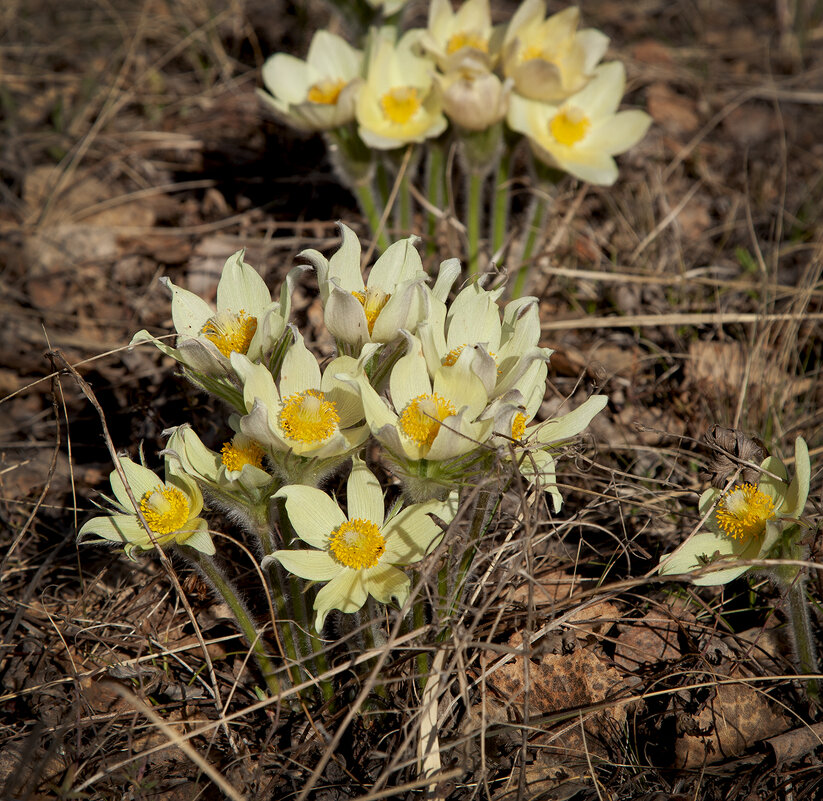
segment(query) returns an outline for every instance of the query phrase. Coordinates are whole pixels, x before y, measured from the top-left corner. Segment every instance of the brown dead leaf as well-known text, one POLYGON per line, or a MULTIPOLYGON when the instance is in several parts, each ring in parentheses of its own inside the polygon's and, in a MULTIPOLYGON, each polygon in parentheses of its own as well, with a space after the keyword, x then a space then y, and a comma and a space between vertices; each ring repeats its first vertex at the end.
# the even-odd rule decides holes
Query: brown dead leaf
POLYGON ((670 49, 655 39, 648 39, 638 43, 633 47, 632 52, 635 59, 646 64, 671 66, 674 63, 670 49))
POLYGON ((681 655, 678 639, 682 627, 695 621, 694 616, 686 609, 671 610, 664 608, 648 612, 640 618, 627 620, 619 625, 614 657, 615 664, 631 674, 642 666, 677 660, 681 655))
POLYGON ((694 720, 699 732, 683 734, 675 746, 676 764, 682 768, 693 768, 722 761, 739 755, 758 742, 774 736, 786 730, 787 724, 783 716, 773 711, 766 697, 749 684, 717 684, 712 698, 705 704, 694 720))
POLYGON ((672 134, 692 134, 698 129, 700 122, 695 101, 674 91, 666 83, 654 83, 647 88, 647 110, 655 122, 662 126, 664 130, 672 134))
MULTIPOLYGON (((534 717, 595 704, 619 694, 626 686, 617 670, 606 666, 600 658, 590 651, 579 648, 570 654, 543 654, 538 662, 531 660, 529 664, 529 717, 534 717)), ((501 697, 521 715, 526 682, 524 657, 520 654, 488 676, 488 683, 501 697)), ((621 729, 626 720, 626 703, 617 703, 600 711, 585 714, 584 723, 587 733, 607 739, 616 731, 621 729)), ((511 646, 518 647, 517 636, 508 641, 511 646)))

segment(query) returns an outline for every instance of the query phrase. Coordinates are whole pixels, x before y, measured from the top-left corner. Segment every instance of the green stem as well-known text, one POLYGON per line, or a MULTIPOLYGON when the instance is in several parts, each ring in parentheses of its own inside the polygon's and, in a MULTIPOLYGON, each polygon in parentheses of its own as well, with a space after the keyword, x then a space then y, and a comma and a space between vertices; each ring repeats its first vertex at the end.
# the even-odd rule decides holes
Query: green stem
POLYGON ((467 220, 468 252, 468 271, 470 277, 477 276, 479 269, 481 220, 483 208, 483 187, 485 180, 485 176, 475 171, 470 171, 468 175, 467 220))
POLYGON ((412 163, 410 162, 401 179, 401 183, 399 189, 399 226, 401 231, 404 236, 409 236, 413 233, 412 226, 412 202, 410 174, 412 170, 412 163))
POLYGON ((194 563, 231 610, 240 629, 250 645, 265 681, 272 696, 278 696, 282 690, 274 665, 264 646, 250 613, 231 582, 225 576, 213 558, 185 545, 181 545, 177 547, 181 554, 194 563))
MULTIPOLYGON (((427 197, 432 207, 438 210, 443 210, 445 203, 445 164, 444 153, 442 145, 435 143, 430 143, 427 149, 426 176, 426 185, 427 197)), ((431 255, 435 253, 437 249, 436 239, 438 223, 438 216, 429 211, 427 223, 428 240, 427 245, 427 252, 431 255)))
POLYGON ((384 228, 381 227, 383 208, 382 204, 378 205, 377 200, 377 195, 371 182, 358 184, 353 187, 362 211, 366 217, 368 221, 372 236, 376 236, 378 248, 383 252, 388 246, 388 239, 384 228))
POLYGON ((521 258, 521 266, 518 270, 512 291, 512 298, 517 298, 523 295, 531 265, 531 260, 537 244, 542 238, 551 203, 551 197, 539 189, 532 197, 527 215, 527 222, 524 231, 526 239, 521 258))
MULTIPOLYGON (((287 579, 289 584, 289 597, 293 605, 294 617, 298 619, 298 624, 294 628, 294 633, 301 644, 303 653, 312 653, 311 662, 316 676, 326 672, 328 668, 328 662, 322 641, 311 634, 312 618, 306 602, 310 595, 302 581, 296 576, 289 574, 287 579)), ((285 499, 280 497, 277 502, 281 535, 285 546, 289 547, 297 537, 292 527, 286 512, 285 499)), ((330 701, 334 694, 333 685, 328 681, 320 681, 319 685, 325 701, 330 701)), ((277 565, 278 570, 282 571, 281 567, 277 565)))
MULTIPOLYGON (((810 621, 808 600, 805 591, 805 575, 799 570, 796 577, 787 590, 789 613, 789 623, 799 672, 806 675, 815 675, 818 671, 818 663, 815 643, 813 637, 810 621)), ((819 679, 808 679, 805 683, 807 695, 810 701, 817 705, 821 703, 819 679)))
POLYGON ((506 237, 506 230, 509 216, 510 198, 511 157, 498 157, 494 181, 495 185, 493 207, 492 212, 491 247, 493 258, 500 258, 506 237))

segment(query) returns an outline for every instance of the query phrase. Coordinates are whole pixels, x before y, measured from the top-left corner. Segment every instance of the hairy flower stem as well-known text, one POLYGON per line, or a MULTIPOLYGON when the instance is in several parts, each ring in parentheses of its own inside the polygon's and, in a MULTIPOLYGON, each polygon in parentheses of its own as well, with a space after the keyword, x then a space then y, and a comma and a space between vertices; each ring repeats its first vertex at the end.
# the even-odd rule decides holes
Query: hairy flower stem
POLYGON ((538 244, 542 244, 546 222, 552 203, 552 198, 541 189, 532 196, 522 234, 526 237, 520 259, 521 265, 517 271, 511 295, 512 299, 523 296, 531 266, 531 261, 538 244))
MULTIPOLYGON (((289 574, 286 580, 288 584, 288 596, 295 623, 293 631, 302 654, 313 654, 308 661, 312 666, 315 677, 327 671, 328 665, 323 642, 311 633, 312 620, 307 600, 313 599, 314 593, 309 591, 298 577, 289 574)), ((279 525, 284 546, 289 547, 297 538, 288 517, 284 498, 279 498, 277 504, 279 525)), ((331 700, 335 694, 331 681, 318 681, 325 702, 331 700)), ((275 569, 282 580, 284 571, 277 563, 271 563, 270 572, 275 569)))
MULTIPOLYGON (((798 569, 795 579, 789 584, 787 592, 789 625, 795 655, 799 672, 806 675, 815 675, 818 671, 818 663, 816 649, 810 621, 809 604, 805 591, 805 571, 798 569)), ((815 678, 805 681, 806 692, 810 701, 816 705, 820 705, 820 681, 815 678)))
POLYGON ((180 545, 177 549, 180 554, 193 563, 219 596, 223 599, 232 612, 241 631, 251 646, 254 655, 270 693, 274 698, 281 694, 283 686, 270 656, 266 650, 249 611, 230 580, 226 577, 213 558, 185 545, 180 545))
MULTIPOLYGON (((286 661, 289 665, 289 676, 293 685, 302 683, 299 667, 302 659, 310 650, 306 647, 301 648, 306 637, 304 633, 310 623, 303 621, 303 631, 293 621, 295 617, 290 601, 296 592, 302 599, 302 592, 294 577, 290 577, 278 563, 272 562, 268 567, 267 571, 273 602, 275 617, 273 624, 286 661)), ((268 504, 267 508, 257 508, 252 519, 253 530, 259 541, 264 555, 269 555, 277 549, 272 529, 268 521, 268 504)))
POLYGON ((432 256, 437 250, 437 237, 438 217, 436 212, 442 210, 445 205, 445 163, 443 147, 439 144, 431 142, 426 149, 427 153, 426 170, 426 192, 429 203, 432 208, 429 210, 427 224, 427 253, 432 256))
POLYGON ((493 259, 499 259, 502 255, 502 251, 505 244, 510 205, 510 178, 512 170, 512 163, 513 155, 506 157, 498 157, 494 179, 494 193, 490 236, 491 240, 491 251, 493 259))
POLYGON ((479 271, 481 218, 483 214, 484 196, 483 189, 485 181, 485 175, 473 170, 468 173, 467 210, 468 260, 468 267, 469 277, 476 276, 479 271))
POLYGON ((385 227, 381 227, 382 217, 382 207, 378 205, 376 198, 377 194, 374 190, 374 186, 370 183, 361 183, 352 187, 360 205, 361 210, 368 220, 369 226, 372 236, 377 235, 377 246, 381 251, 385 251, 389 244, 387 235, 385 231, 385 227))

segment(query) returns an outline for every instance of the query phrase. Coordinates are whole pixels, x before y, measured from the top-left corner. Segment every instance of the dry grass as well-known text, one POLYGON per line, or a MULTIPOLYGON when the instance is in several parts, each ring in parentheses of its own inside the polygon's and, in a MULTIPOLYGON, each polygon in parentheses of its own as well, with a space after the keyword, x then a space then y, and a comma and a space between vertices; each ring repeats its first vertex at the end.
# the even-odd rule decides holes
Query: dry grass
MULTIPOLYGON (((322 3, 184 0, 16 2, 0 9, 0 311, 5 324, 0 346, 0 797, 28 799, 361 798, 439 798, 758 799, 819 797, 822 722, 797 683, 778 593, 765 581, 699 590, 650 576, 658 558, 697 525, 696 500, 710 455, 698 440, 715 422, 757 433, 778 456, 789 457, 795 435, 806 436, 817 464, 823 451, 822 348, 823 67, 820 19, 806 25, 803 52, 773 3, 682 5, 653 0, 640 6, 597 0, 582 5, 587 22, 608 32, 630 75, 631 102, 647 107, 657 122, 648 138, 621 161, 621 180, 613 190, 573 187, 560 195, 529 288, 540 297, 545 343, 556 349, 545 415, 599 387, 611 404, 563 464, 564 513, 552 516, 542 497, 511 491, 481 548, 470 603, 440 644, 430 626, 374 652, 358 652, 355 632, 329 651, 340 704, 317 708, 260 696, 261 679, 226 613, 185 565, 146 557, 136 564, 98 549, 77 553, 74 538, 111 466, 99 418, 52 348, 80 372, 101 405, 114 447, 157 453, 163 429, 189 419, 211 434, 216 410, 152 352, 123 348, 139 328, 167 330, 169 311, 159 275, 207 292, 225 258, 241 246, 273 286, 282 280, 301 248, 334 246, 334 220, 361 221, 353 200, 335 181, 318 140, 300 138, 265 118, 254 96, 263 57, 279 49, 302 53, 315 26, 332 18, 322 3), (441 667, 440 680, 421 695, 414 675, 421 647, 441 667), (374 699, 374 658, 385 660, 386 699, 374 699)), ((295 295, 295 316, 325 356, 332 344, 318 328, 319 301, 308 276, 295 295)), ((226 543, 259 619, 267 612, 249 557, 226 543)), ((819 636, 820 542, 810 531, 811 597, 819 636)), ((812 474, 812 513, 821 519, 823 473, 812 474)), ((512 4, 500 2, 494 14, 504 20, 512 4)))

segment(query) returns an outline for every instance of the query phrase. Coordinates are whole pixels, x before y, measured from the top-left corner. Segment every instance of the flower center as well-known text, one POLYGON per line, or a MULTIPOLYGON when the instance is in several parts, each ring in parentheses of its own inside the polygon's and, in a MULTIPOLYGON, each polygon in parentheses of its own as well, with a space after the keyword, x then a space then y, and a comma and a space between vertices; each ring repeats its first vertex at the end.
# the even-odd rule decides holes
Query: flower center
POLYGON ((347 83, 341 79, 326 79, 311 86, 307 94, 307 100, 312 103, 327 105, 335 105, 339 98, 341 92, 347 83))
POLYGON ((406 86, 394 88, 382 96, 380 103, 384 116, 393 123, 400 124, 405 124, 413 117, 422 105, 417 87, 406 86))
POLYGON ((375 288, 369 288, 364 292, 355 291, 351 293, 360 302, 363 307, 367 321, 369 334, 371 335, 377 318, 384 307, 392 295, 375 288))
POLYGON ((200 333, 213 343, 222 355, 228 358, 232 352, 246 354, 257 328, 257 319, 249 315, 242 309, 238 314, 222 313, 210 318, 203 326, 200 333))
POLYGON ((590 127, 590 121, 582 110, 573 106, 562 108, 553 118, 550 123, 550 132, 558 143, 568 146, 574 145, 584 138, 590 127))
POLYGON ((522 63, 534 60, 542 60, 552 62, 551 54, 539 45, 535 45, 534 44, 522 48, 519 54, 519 61, 522 63))
POLYGON ((525 414, 519 412, 515 414, 512 422, 511 431, 511 438, 516 441, 522 441, 524 437, 525 433, 526 418, 525 414))
MULTIPOLYGON (((441 362, 443 366, 452 366, 455 364, 463 350, 467 346, 465 343, 454 348, 448 352, 441 362)), ((489 355, 496 360, 496 356, 494 352, 489 352, 489 355)))
POLYGON ((385 539, 377 525, 371 521, 360 518, 356 518, 347 521, 331 533, 328 547, 332 556, 343 565, 356 570, 375 567, 386 550, 385 539))
POLYGON ((448 41, 446 48, 447 54, 452 54, 464 48, 471 48, 483 52, 488 52, 488 43, 482 35, 476 32, 465 32, 461 31, 453 35, 448 41))
POLYGON ((410 402, 405 408, 399 418, 399 425, 403 433, 420 446, 431 447, 440 429, 441 422, 448 417, 456 414, 456 410, 452 402, 436 394, 421 394, 410 402))
POLYGON ((153 533, 160 536, 172 534, 182 528, 189 518, 190 505, 187 496, 179 488, 166 484, 159 484, 155 489, 147 492, 140 500, 140 509, 146 522, 153 533))
POLYGON ((758 490, 753 484, 747 483, 730 490, 722 497, 717 506, 715 514, 718 527, 733 538, 743 540, 761 535, 766 524, 774 515, 775 508, 773 500, 765 493, 758 490))
POLYGON ((222 463, 228 471, 241 471, 245 465, 251 465, 258 468, 262 468, 263 449, 255 442, 239 434, 228 442, 224 443, 221 450, 222 456, 222 463))
POLYGON ((286 437, 306 444, 323 442, 335 433, 340 419, 335 403, 326 399, 322 390, 309 389, 303 392, 296 393, 283 400, 283 407, 279 416, 279 423, 286 437))

